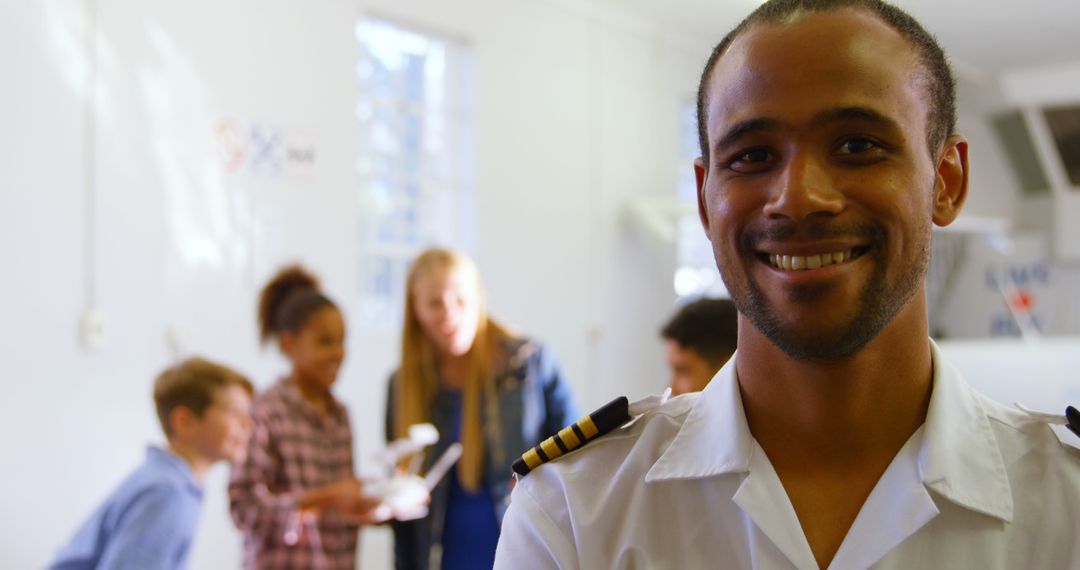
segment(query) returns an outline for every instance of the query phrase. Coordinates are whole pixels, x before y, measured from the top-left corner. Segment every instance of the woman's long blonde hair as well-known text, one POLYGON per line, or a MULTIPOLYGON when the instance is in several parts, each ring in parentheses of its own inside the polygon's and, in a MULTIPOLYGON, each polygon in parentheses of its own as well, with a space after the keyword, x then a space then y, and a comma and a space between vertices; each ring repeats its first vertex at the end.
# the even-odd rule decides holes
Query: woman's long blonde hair
POLYGON ((401 363, 396 379, 394 437, 405 437, 410 425, 431 421, 431 408, 438 389, 438 382, 435 359, 435 347, 422 330, 415 313, 415 286, 418 279, 439 270, 460 271, 474 284, 477 302, 477 330, 472 346, 468 353, 469 366, 463 394, 461 440, 463 453, 457 468, 460 482, 468 490, 475 491, 482 481, 485 458, 484 403, 490 408, 496 404, 493 363, 503 340, 511 336, 508 330, 487 316, 480 279, 474 264, 464 255, 452 250, 441 248, 424 250, 413 262, 407 276, 402 340, 401 363))

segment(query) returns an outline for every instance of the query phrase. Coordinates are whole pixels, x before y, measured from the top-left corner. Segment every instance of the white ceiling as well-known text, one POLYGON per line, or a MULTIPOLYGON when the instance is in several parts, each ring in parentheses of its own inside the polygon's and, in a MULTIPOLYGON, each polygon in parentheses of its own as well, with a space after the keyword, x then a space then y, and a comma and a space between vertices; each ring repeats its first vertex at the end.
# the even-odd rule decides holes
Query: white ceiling
MULTIPOLYGON (((960 73, 971 78, 993 77, 1004 71, 1048 64, 1080 61, 1080 0, 896 0, 895 4, 912 14, 932 33, 936 35, 960 73)), ((661 22, 672 29, 700 36, 702 42, 714 44, 732 27, 760 3, 754 0, 592 0, 594 4, 631 13, 655 22, 661 22)))

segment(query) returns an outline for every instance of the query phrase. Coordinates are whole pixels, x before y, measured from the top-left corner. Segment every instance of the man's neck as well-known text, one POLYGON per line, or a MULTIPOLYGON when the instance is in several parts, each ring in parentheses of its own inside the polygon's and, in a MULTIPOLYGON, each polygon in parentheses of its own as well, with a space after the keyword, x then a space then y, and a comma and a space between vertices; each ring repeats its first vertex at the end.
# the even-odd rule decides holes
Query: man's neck
POLYGON ((736 371, 749 429, 774 468, 790 500, 808 542, 821 568, 829 565, 865 501, 899 450, 925 421, 932 387, 933 363, 926 328, 925 309, 920 306, 903 310, 868 344, 851 357, 829 361, 796 360, 780 350, 747 322, 741 323, 736 371))
POLYGON ((776 435, 793 447, 817 454, 857 454, 864 450, 880 449, 886 441, 899 441, 896 450, 924 421, 931 391, 933 367, 924 316, 902 312, 857 354, 845 358, 826 361, 798 360, 784 353, 747 322, 741 329, 736 367, 741 394, 751 432, 761 444, 776 435))
POLYGON ((188 464, 197 483, 202 484, 208 471, 213 464, 213 462, 195 451, 192 447, 177 441, 170 441, 167 448, 170 452, 184 460, 188 464))

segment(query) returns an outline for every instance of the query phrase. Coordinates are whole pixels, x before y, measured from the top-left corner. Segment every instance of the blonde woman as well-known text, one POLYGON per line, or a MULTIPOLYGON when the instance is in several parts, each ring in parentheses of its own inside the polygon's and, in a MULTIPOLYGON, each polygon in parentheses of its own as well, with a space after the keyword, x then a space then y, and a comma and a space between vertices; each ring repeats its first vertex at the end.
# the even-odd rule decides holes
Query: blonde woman
POLYGON ((522 453, 576 419, 578 414, 567 386, 550 351, 537 342, 518 336, 486 315, 479 276, 473 263, 461 253, 445 249, 428 249, 414 261, 408 273, 400 368, 391 376, 386 418, 388 438, 401 437, 409 425, 432 421, 440 431, 441 439, 429 452, 428 463, 438 457, 446 447, 458 440, 464 445, 460 462, 433 492, 429 517, 416 521, 394 523, 396 568, 409 570, 435 568, 446 570, 492 567, 501 520, 509 500, 511 463, 522 453))

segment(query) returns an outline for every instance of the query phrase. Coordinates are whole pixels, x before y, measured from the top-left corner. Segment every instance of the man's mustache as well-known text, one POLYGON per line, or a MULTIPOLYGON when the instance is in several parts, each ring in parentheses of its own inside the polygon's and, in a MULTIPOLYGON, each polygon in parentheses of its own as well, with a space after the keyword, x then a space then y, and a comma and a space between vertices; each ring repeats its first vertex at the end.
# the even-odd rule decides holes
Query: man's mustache
POLYGON ((822 220, 809 220, 797 221, 785 218, 766 221, 749 227, 742 233, 741 244, 745 250, 759 250, 758 244, 765 242, 792 242, 841 241, 855 241, 873 243, 884 239, 885 232, 879 225, 868 223, 839 222, 822 220))

